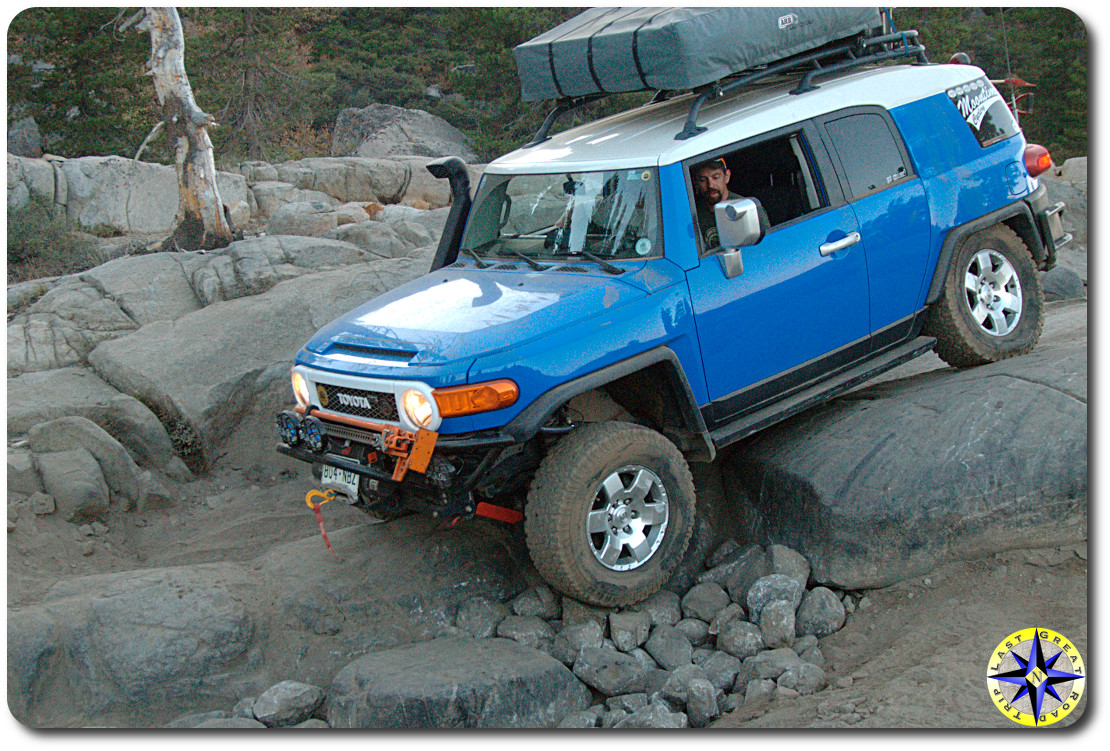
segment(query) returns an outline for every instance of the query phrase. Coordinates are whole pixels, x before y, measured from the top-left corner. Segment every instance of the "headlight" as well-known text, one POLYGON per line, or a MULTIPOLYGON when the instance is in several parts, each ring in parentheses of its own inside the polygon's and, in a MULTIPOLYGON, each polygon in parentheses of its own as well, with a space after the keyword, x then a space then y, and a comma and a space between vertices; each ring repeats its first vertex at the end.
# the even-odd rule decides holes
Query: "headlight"
POLYGON ((304 407, 308 406, 310 402, 310 394, 307 382, 301 373, 294 370, 291 377, 292 381, 292 388, 295 396, 299 404, 304 407))
POLYGON ((433 413, 433 407, 427 398, 417 390, 410 389, 405 391, 402 397, 403 406, 407 416, 415 425, 426 428, 431 424, 433 413))

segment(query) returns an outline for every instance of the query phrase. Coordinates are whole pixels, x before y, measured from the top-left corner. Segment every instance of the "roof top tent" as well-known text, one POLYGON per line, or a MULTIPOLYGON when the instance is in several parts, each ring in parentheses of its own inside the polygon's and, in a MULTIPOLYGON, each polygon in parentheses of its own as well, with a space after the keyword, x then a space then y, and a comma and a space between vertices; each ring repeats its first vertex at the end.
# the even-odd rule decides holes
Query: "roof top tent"
POLYGON ((839 7, 756 7, 672 8, 592 8, 514 49, 523 101, 536 101, 645 90, 681 91, 720 81, 731 75, 798 55, 840 40, 883 34, 883 15, 879 8, 839 7))

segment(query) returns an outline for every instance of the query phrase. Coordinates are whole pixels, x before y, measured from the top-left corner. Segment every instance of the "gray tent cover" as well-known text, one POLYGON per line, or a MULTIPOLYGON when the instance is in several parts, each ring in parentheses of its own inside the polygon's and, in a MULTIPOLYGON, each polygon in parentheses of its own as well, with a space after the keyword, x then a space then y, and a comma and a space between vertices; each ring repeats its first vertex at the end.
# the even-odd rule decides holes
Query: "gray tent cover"
POLYGON ((814 49, 829 42, 865 33, 880 32, 883 25, 879 8, 839 7, 808 7, 786 8, 758 7, 680 8, 592 8, 514 49, 523 101, 644 90, 685 90, 713 82, 735 73, 814 49))

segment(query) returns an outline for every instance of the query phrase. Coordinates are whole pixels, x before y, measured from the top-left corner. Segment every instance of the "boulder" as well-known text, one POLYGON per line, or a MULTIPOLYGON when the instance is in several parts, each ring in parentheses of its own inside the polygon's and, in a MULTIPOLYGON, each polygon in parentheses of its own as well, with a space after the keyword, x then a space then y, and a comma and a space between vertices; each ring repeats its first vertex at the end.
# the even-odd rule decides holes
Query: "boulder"
POLYGON ((555 619, 561 615, 561 608, 555 595, 549 587, 541 585, 529 588, 512 600, 510 607, 514 614, 520 616, 532 616, 544 619, 555 619))
POLYGON ((112 300, 90 285, 75 279, 71 279, 52 288, 8 324, 8 376, 63 367, 82 362, 90 351, 102 341, 124 336, 139 326, 112 300))
POLYGON ((8 190, 7 203, 9 211, 17 210, 26 206, 33 198, 50 205, 55 203, 56 178, 54 169, 50 163, 41 159, 29 158, 9 153, 7 159, 8 190))
POLYGON ((7 492, 16 492, 28 496, 43 491, 42 481, 37 468, 32 454, 28 450, 8 447, 7 452, 7 492))
POLYGON ((322 235, 337 228, 337 215, 326 202, 295 202, 282 205, 273 213, 267 228, 267 235, 297 235, 314 237, 322 235))
POLYGON ((747 610, 753 623, 759 623, 762 609, 771 602, 778 600, 788 600, 793 610, 797 607, 805 593, 804 588, 798 584, 796 580, 782 574, 770 574, 757 580, 748 591, 746 597, 747 610))
POLYGON ((351 244, 330 239, 289 235, 255 237, 234 242, 222 249, 210 252, 202 257, 201 265, 192 267, 190 283, 198 299, 205 305, 220 301, 261 294, 283 280, 294 278, 310 271, 318 271, 372 260, 374 256, 351 244))
POLYGON ((265 690, 255 701, 251 709, 253 717, 268 727, 283 727, 295 725, 309 719, 322 704, 326 696, 324 691, 321 687, 290 680, 285 680, 265 690))
POLYGON ((364 208, 365 204, 353 202, 348 202, 338 207, 334 210, 337 226, 365 221, 369 221, 370 216, 364 208))
MULTIPOLYGON (((66 205, 67 213, 84 227, 90 229, 144 234, 167 233, 175 227, 179 200, 176 172, 173 167, 128 159, 117 156, 92 156, 65 160, 59 163, 67 184, 66 205)), ((242 175, 217 171, 217 186, 223 203, 229 207, 246 200, 246 182, 242 175)))
POLYGON ((1086 304, 1071 303, 1049 308, 1040 345, 1027 355, 975 368, 929 372, 919 376, 875 384, 760 433, 745 445, 741 460, 727 468, 746 486, 768 535, 802 553, 812 564, 814 581, 846 590, 880 587, 926 574, 941 562, 981 557, 1035 541, 1047 547, 1086 540, 1088 464, 1086 304))
POLYGON ((688 726, 688 719, 685 713, 673 711, 661 702, 657 701, 649 704, 645 707, 634 712, 618 722, 613 727, 620 728, 645 729, 654 728, 671 729, 684 728, 688 726))
POLYGON ((707 622, 712 621, 716 614, 730 604, 729 594, 718 584, 713 582, 704 582, 694 586, 682 597, 681 604, 683 615, 688 618, 695 618, 707 622))
POLYGON ((296 350, 322 325, 368 299, 425 272, 425 266, 403 259, 396 261, 362 264, 283 281, 264 294, 214 304, 175 320, 150 323, 128 337, 105 343, 89 355, 90 364, 98 375, 113 386, 150 406, 166 426, 178 454, 193 471, 204 471, 215 456, 217 446, 237 425, 239 419, 263 393, 273 389, 287 390, 289 363, 296 350), (150 352, 174 352, 173 358, 151 358, 150 352))
POLYGON ((817 666, 809 663, 802 663, 785 670, 777 679, 778 688, 786 688, 796 691, 801 695, 808 695, 822 690, 827 684, 826 676, 824 670, 817 666))
POLYGON ((357 202, 395 203, 403 199, 406 187, 411 177, 411 169, 408 165, 389 159, 353 157, 337 158, 322 157, 291 161, 277 165, 279 180, 292 184, 297 188, 321 192, 334 198, 338 203, 357 202))
MULTIPOLYGON (((66 452, 83 449, 95 457, 104 481, 113 492, 126 500, 125 509, 136 507, 143 510, 172 501, 169 490, 148 471, 139 468, 123 446, 104 430, 87 418, 71 416, 36 425, 29 431, 28 438, 32 451, 39 455, 54 452, 66 452)), ((48 490, 59 502, 60 508, 65 504, 54 492, 48 490)))
POLYGON ((283 206, 291 203, 302 202, 310 202, 327 204, 331 206, 338 206, 341 202, 334 197, 320 191, 298 188, 290 183, 275 180, 261 182, 251 185, 250 190, 257 208, 257 213, 260 217, 267 218, 274 214, 283 206))
POLYGON ((585 647, 579 651, 573 666, 574 675, 591 687, 608 696, 644 691, 648 670, 635 657, 615 650, 592 647, 585 647))
POLYGON ((60 706, 42 699, 58 691, 67 691, 76 700, 74 712, 93 714, 124 703, 140 705, 219 694, 228 688, 217 678, 243 658, 254 627, 242 603, 232 593, 232 583, 243 579, 230 564, 213 564, 192 569, 156 569, 73 579, 56 583, 38 605, 9 611, 8 636, 9 700, 16 716, 29 725, 57 724, 60 706), (67 659, 51 659, 64 653, 67 659))
POLYGON ((31 158, 40 158, 42 154, 42 135, 37 123, 31 115, 13 122, 8 126, 7 137, 7 153, 22 157, 31 158))
POLYGON ((67 367, 54 370, 25 374, 8 379, 8 435, 24 434, 37 424, 68 416, 83 417, 97 424, 123 445, 139 465, 159 470, 179 479, 187 479, 189 472, 176 456, 168 434, 153 412, 139 401, 116 390, 87 369, 79 367, 67 367))
POLYGON ((681 619, 681 600, 678 594, 667 590, 660 590, 644 600, 630 607, 633 610, 646 613, 650 618, 653 626, 666 625, 672 626, 681 619))
POLYGON ((329 691, 328 724, 337 728, 530 728, 553 727, 569 713, 586 709, 590 703, 590 692, 565 666, 545 654, 505 639, 466 640, 443 636, 432 641, 373 653, 348 665, 338 672, 329 691))
POLYGON ((837 631, 844 625, 846 618, 846 611, 843 604, 832 591, 824 587, 816 587, 805 594, 797 610, 796 619, 796 633, 800 636, 812 635, 819 638, 827 636, 837 631))
POLYGON ((775 600, 763 607, 759 619, 760 630, 767 648, 772 649, 793 646, 795 639, 795 608, 793 602, 789 600, 775 600))
POLYGON ((652 634, 644 645, 644 649, 665 669, 672 670, 692 662, 692 646, 686 636, 674 627, 661 624, 653 629, 652 634))
POLYGON ((409 155, 431 157, 457 156, 468 162, 477 162, 477 156, 470 148, 464 135, 444 120, 420 109, 408 109, 376 103, 364 108, 352 108, 341 110, 336 119, 331 152, 333 156, 392 157, 409 155))
POLYGON ((1075 270, 1062 266, 1058 266, 1041 275, 1042 284, 1046 301, 1053 301, 1086 298, 1087 289, 1083 279, 1075 270))
POLYGON ((36 461, 45 491, 55 499, 57 510, 64 519, 80 519, 101 517, 108 512, 110 499, 109 490, 97 461, 91 453, 83 448, 38 454, 36 461))
POLYGON ((754 656, 764 649, 765 645, 760 629, 755 625, 744 621, 734 620, 724 625, 717 637, 716 644, 719 649, 741 660, 754 656))
POLYGON ((411 249, 415 246, 402 240, 392 226, 379 222, 369 221, 343 225, 327 232, 324 237, 355 245, 367 252, 372 258, 398 258, 408 256, 411 249))
POLYGON ((141 326, 158 320, 174 320, 201 307, 189 282, 189 274, 201 259, 193 254, 171 253, 167 252, 120 258, 110 261, 81 274, 80 278, 116 302, 123 311, 141 326))
POLYGON ((785 575, 794 580, 802 590, 806 588, 810 571, 810 566, 807 560, 800 554, 786 546, 782 545, 772 544, 767 549, 771 565, 772 573, 785 575))
POLYGON ((652 623, 649 613, 634 611, 627 611, 618 613, 612 613, 609 617, 610 633, 615 644, 620 651, 628 652, 642 645, 649 637, 652 623))
POLYGON ((689 726, 695 728, 704 727, 720 715, 720 709, 717 702, 717 690, 708 680, 696 679, 690 682, 686 704, 686 710, 689 726))
POLYGON ((510 615, 503 619, 497 626, 497 636, 512 639, 528 647, 535 648, 543 641, 549 641, 555 637, 555 632, 548 623, 534 616, 524 616, 510 615))

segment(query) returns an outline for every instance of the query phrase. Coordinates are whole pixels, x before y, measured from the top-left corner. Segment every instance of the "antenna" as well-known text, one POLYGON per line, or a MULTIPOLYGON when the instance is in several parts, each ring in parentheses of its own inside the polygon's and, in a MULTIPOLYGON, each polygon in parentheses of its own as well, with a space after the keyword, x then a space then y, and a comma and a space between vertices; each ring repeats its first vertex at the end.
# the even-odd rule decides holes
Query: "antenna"
POLYGON ((1000 11, 1002 26, 1007 73, 1006 74, 1010 89, 1011 101, 1011 110, 1016 121, 1019 117, 1017 102, 1014 86, 1008 43, 1008 38, 1005 17, 1005 8, 1001 8, 1000 11))

